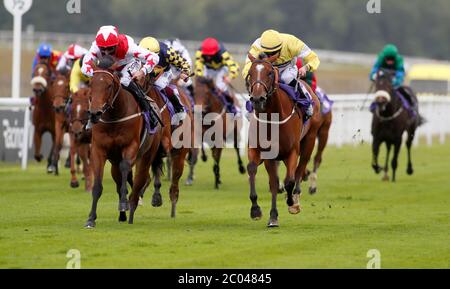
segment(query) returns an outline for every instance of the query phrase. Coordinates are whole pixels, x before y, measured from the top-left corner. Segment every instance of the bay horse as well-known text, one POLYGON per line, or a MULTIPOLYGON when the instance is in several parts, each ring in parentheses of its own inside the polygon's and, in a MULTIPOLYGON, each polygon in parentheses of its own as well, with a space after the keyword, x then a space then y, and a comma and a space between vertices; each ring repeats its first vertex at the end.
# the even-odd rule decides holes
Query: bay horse
MULTIPOLYGON (((306 172, 306 167, 313 151, 320 122, 319 100, 309 86, 303 82, 313 99, 314 105, 314 114, 307 122, 303 122, 303 113, 285 91, 280 88, 278 80, 280 75, 278 69, 272 64, 277 56, 275 55, 269 58, 263 53, 256 58, 249 54, 249 58, 252 63, 246 81, 247 88, 250 95, 250 99, 255 110, 250 125, 249 138, 256 138, 256 146, 248 146, 248 156, 249 162, 247 169, 249 175, 251 208, 250 213, 251 218, 255 220, 261 219, 262 215, 261 209, 257 202, 256 181, 257 168, 263 162, 268 173, 270 190, 272 194, 272 204, 268 227, 278 227, 277 197, 280 185, 278 174, 278 161, 283 161, 287 170, 284 185, 287 195, 288 210, 290 214, 298 214, 301 210, 300 204, 301 184, 306 172), (264 150, 259 139, 263 129, 260 124, 264 122, 262 113, 268 115, 265 122, 278 127, 279 139, 271 139, 271 146, 279 149, 273 159, 263 159, 262 154, 264 150), (273 116, 279 116, 279 120, 272 121, 273 116)), ((270 135, 270 129, 266 135, 270 135)))
POLYGON ((55 144, 53 149, 52 158, 52 165, 53 171, 55 175, 59 175, 59 171, 58 164, 60 157, 60 152, 62 148, 64 139, 64 134, 68 132, 69 127, 68 116, 69 97, 70 96, 69 85, 69 81, 66 75, 58 72, 52 84, 53 108, 55 112, 55 144))
POLYGON ((47 172, 51 173, 54 171, 52 167, 52 157, 55 139, 55 113, 53 109, 51 92, 52 72, 49 66, 46 62, 42 61, 36 65, 32 75, 31 84, 34 96, 32 116, 32 121, 34 128, 34 134, 33 138, 34 142, 34 157, 36 161, 40 162, 43 157, 41 153, 42 137, 45 132, 50 132, 52 143, 52 147, 47 159, 47 172))
POLYGON ((75 157, 76 153, 81 159, 83 166, 83 173, 85 181, 85 191, 90 192, 92 191, 92 170, 90 160, 90 147, 92 135, 92 129, 85 129, 89 118, 90 89, 86 87, 80 89, 72 95, 71 106, 69 117, 70 152, 70 166, 71 178, 70 185, 73 189, 79 187, 79 183, 77 179, 75 164, 76 162, 75 157))
POLYGON ((172 142, 172 134, 175 129, 183 130, 183 134, 189 134, 192 141, 193 137, 193 131, 194 125, 193 118, 193 114, 190 101, 183 91, 179 90, 181 103, 187 108, 187 117, 182 123, 174 127, 171 126, 171 117, 169 109, 169 101, 167 97, 164 97, 152 83, 154 80, 147 76, 145 85, 147 96, 155 102, 160 109, 161 119, 165 125, 162 129, 161 143, 159 148, 159 152, 152 165, 152 169, 154 177, 154 192, 152 196, 152 207, 158 207, 162 206, 162 198, 160 190, 162 185, 161 180, 163 165, 162 157, 168 157, 170 168, 170 178, 171 184, 169 192, 169 196, 171 201, 171 217, 175 219, 176 213, 176 207, 179 197, 179 182, 184 170, 184 163, 192 145, 180 147, 172 142))
MULTIPOLYGON (((384 69, 380 69, 377 73, 375 84, 376 91, 375 98, 372 109, 373 113, 372 122, 372 128, 371 132, 373 137, 372 150, 373 157, 372 160, 372 167, 377 174, 384 170, 383 181, 389 181, 388 164, 392 145, 394 149, 394 154, 391 162, 392 172, 392 182, 396 182, 396 171, 398 164, 398 158, 402 142, 403 133, 406 131, 407 135, 406 145, 407 149, 407 175, 413 175, 413 167, 411 159, 411 148, 415 135, 415 130, 424 122, 417 110, 415 115, 411 115, 404 106, 401 98, 392 86, 392 79, 395 75, 395 71, 384 69), (378 157, 380 146, 383 142, 386 144, 387 151, 384 169, 378 165, 378 157)), ((410 95, 413 101, 417 102, 417 98, 410 89, 410 95)))
MULTIPOLYGON (((240 141, 240 132, 242 125, 242 116, 229 119, 227 116, 226 106, 225 105, 214 92, 215 88, 214 82, 211 78, 201 77, 196 77, 195 81, 194 100, 196 106, 200 106, 202 108, 201 115, 202 120, 209 114, 217 114, 216 120, 221 120, 223 125, 223 131, 222 140, 225 145, 227 139, 231 136, 233 137, 233 145, 236 152, 238 163, 238 168, 240 173, 244 175, 245 171, 238 146, 240 141), (230 130, 229 127, 233 127, 233 130, 230 130)), ((215 178, 215 189, 218 189, 221 183, 220 168, 220 161, 223 147, 218 147, 213 144, 209 144, 211 148, 214 161, 214 165, 213 170, 215 178)), ((214 120, 211 125, 204 124, 202 121, 202 136, 205 137, 205 133, 215 124, 214 120)), ((202 160, 207 161, 202 141, 202 160)))
POLYGON ((94 74, 91 80, 91 101, 89 113, 93 125, 92 130, 91 158, 94 175, 94 185, 92 191, 92 206, 85 228, 92 228, 96 225, 95 221, 97 217, 97 204, 103 190, 102 183, 105 163, 108 159, 111 164, 111 174, 116 184, 117 192, 119 196, 119 222, 125 222, 127 218, 126 211, 130 210, 128 224, 133 224, 135 211, 138 206, 139 197, 150 183, 150 167, 157 153, 161 138, 161 126, 157 126, 152 135, 146 131, 144 117, 138 104, 131 93, 122 87, 116 68, 118 66, 111 57, 106 56, 101 59, 98 65, 94 70, 94 74), (132 190, 128 201, 127 197, 128 193, 127 182, 131 184, 132 190), (133 179, 132 166, 136 166, 133 179))

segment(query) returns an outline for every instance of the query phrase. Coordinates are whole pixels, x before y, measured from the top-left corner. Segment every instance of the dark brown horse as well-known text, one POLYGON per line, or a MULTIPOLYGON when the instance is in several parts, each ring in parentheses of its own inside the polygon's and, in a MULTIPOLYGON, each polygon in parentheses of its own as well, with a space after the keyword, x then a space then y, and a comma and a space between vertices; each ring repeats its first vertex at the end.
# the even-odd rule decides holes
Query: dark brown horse
POLYGON ((83 171, 85 182, 85 189, 88 193, 92 191, 92 170, 90 160, 90 146, 92 135, 92 130, 87 130, 86 127, 89 117, 90 92, 90 88, 81 88, 72 95, 71 107, 69 117, 70 152, 70 164, 71 178, 70 185, 72 188, 76 188, 80 185, 77 179, 75 165, 76 161, 75 155, 80 156, 83 166, 83 171))
POLYGON ((52 104, 51 85, 51 79, 52 73, 50 68, 46 63, 42 62, 37 64, 33 72, 31 83, 34 96, 34 103, 33 108, 32 121, 34 128, 34 142, 35 150, 34 157, 39 163, 43 157, 41 153, 42 137, 45 132, 51 133, 52 145, 47 161, 47 170, 49 173, 54 172, 51 163, 53 150, 55 139, 55 115, 52 104))
MULTIPOLYGON (((202 111, 201 112, 202 116, 196 116, 204 121, 206 116, 217 116, 212 120, 211 124, 202 123, 203 139, 210 127, 214 126, 216 121, 221 121, 223 125, 223 133, 222 138, 219 142, 223 142, 224 145, 228 138, 232 137, 238 161, 238 168, 240 173, 244 175, 245 171, 238 146, 240 142, 240 132, 242 125, 242 120, 241 116, 237 117, 227 117, 226 107, 220 99, 214 93, 215 85, 212 79, 201 77, 196 77, 195 84, 195 105, 201 107, 202 111)), ((214 161, 213 171, 215 176, 215 188, 218 189, 221 183, 220 168, 220 162, 222 151, 224 146, 217 146, 213 144, 217 141, 213 138, 213 143, 208 144, 211 148, 214 161)), ((202 157, 203 161, 206 161, 206 157, 202 143, 202 157)))
POLYGON ((150 135, 145 130, 144 118, 138 104, 131 93, 122 87, 115 69, 116 65, 110 57, 105 57, 99 62, 99 67, 95 69, 94 75, 91 81, 91 93, 92 101, 90 107, 90 118, 94 124, 92 130, 91 158, 94 174, 94 184, 92 192, 93 199, 91 211, 85 227, 90 228, 95 227, 95 221, 97 217, 97 204, 103 190, 102 182, 105 163, 108 159, 112 163, 111 173, 116 185, 117 192, 119 196, 119 223, 127 220, 126 211, 130 209, 129 224, 133 224, 135 211, 138 205, 139 197, 150 183, 150 176, 149 169, 158 151, 161 139, 161 126, 157 127, 155 132, 150 135), (127 180, 133 188, 128 201, 127 180), (134 180, 132 174, 132 167, 136 166, 134 180))
POLYGON ((68 132, 69 126, 67 110, 69 98, 70 91, 69 90, 69 81, 66 75, 58 73, 52 84, 53 108, 55 112, 55 144, 53 149, 52 160, 52 165, 55 175, 59 174, 58 164, 60 156, 60 152, 62 148, 64 139, 64 134, 68 132))
MULTIPOLYGON (((375 96, 375 100, 373 109, 372 130, 373 140, 372 149, 373 153, 372 166, 374 170, 377 174, 384 170, 383 181, 389 181, 388 170, 388 164, 390 155, 391 147, 394 146, 394 154, 391 163, 392 171, 392 181, 396 182, 396 171, 398 164, 398 157, 402 142, 403 133, 407 131, 407 138, 406 142, 408 163, 407 166, 407 175, 413 175, 413 168, 411 160, 411 148, 415 135, 416 129, 421 125, 423 120, 420 116, 417 110, 416 115, 411 115, 405 108, 399 95, 394 89, 392 85, 392 80, 395 72, 388 70, 380 69, 377 73, 375 85, 376 89, 375 96), (383 142, 386 143, 387 152, 385 164, 384 168, 380 167, 378 163, 378 157, 380 146, 383 142)), ((418 101, 413 92, 409 90, 412 101, 418 101)))
POLYGON ((284 187, 287 193, 287 202, 289 214, 298 214, 301 210, 299 201, 301 192, 301 182, 306 172, 306 167, 314 147, 320 122, 319 100, 310 88, 305 84, 314 101, 314 114, 307 123, 303 123, 303 113, 290 98, 287 93, 280 88, 278 83, 279 75, 278 69, 272 65, 274 55, 270 59, 261 54, 258 59, 249 54, 252 64, 246 82, 247 86, 255 111, 250 124, 248 153, 249 163, 247 168, 249 176, 250 190, 250 197, 252 204, 250 215, 252 219, 257 220, 261 219, 262 213, 257 201, 256 184, 255 180, 258 166, 264 162, 269 178, 270 190, 272 194, 272 205, 268 227, 278 227, 277 195, 280 187, 277 161, 283 161, 287 170, 284 182, 284 187), (262 145, 260 134, 266 134, 270 139, 271 148, 277 148, 274 156, 263 159, 265 150, 262 145), (278 129, 278 138, 271 135, 272 125, 278 129), (262 123, 271 124, 265 128, 262 123), (252 142, 257 145, 250 145, 252 142))
POLYGON ((176 127, 172 127, 170 113, 168 107, 168 99, 164 100, 156 87, 151 84, 147 84, 147 95, 154 101, 160 109, 161 119, 165 125, 162 129, 162 136, 160 148, 159 147, 160 153, 152 166, 154 177, 154 192, 152 198, 152 206, 157 207, 162 206, 162 198, 160 190, 161 189, 162 161, 159 157, 168 157, 170 166, 170 172, 171 184, 169 192, 171 203, 171 216, 173 219, 176 215, 176 207, 179 196, 179 181, 183 173, 186 157, 192 146, 192 142, 190 142, 189 146, 179 146, 173 142, 172 135, 174 130, 181 131, 185 134, 190 135, 190 139, 193 140, 193 116, 189 99, 181 90, 180 92, 180 99, 183 105, 188 109, 186 118, 183 123, 176 127))

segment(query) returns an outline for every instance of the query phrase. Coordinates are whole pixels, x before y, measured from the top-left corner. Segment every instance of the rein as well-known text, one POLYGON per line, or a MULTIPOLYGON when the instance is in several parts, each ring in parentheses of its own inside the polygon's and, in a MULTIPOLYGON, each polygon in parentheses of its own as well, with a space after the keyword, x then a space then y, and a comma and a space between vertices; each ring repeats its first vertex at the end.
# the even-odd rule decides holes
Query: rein
MULTIPOLYGON (((108 110, 112 108, 114 108, 114 103, 116 100, 120 92, 120 85, 119 87, 116 91, 115 94, 110 103, 105 102, 102 106, 102 113, 104 113, 108 110)), ((107 75, 111 77, 113 81, 114 84, 118 83, 115 76, 110 72, 105 70, 97 70, 93 72, 96 73, 102 73, 107 75)), ((114 91, 114 86, 113 89, 114 91)))
POLYGON ((400 115, 404 110, 402 105, 392 116, 386 117, 381 116, 379 110, 379 108, 378 105, 375 111, 376 115, 380 120, 380 121, 384 122, 393 120, 400 116, 400 115))

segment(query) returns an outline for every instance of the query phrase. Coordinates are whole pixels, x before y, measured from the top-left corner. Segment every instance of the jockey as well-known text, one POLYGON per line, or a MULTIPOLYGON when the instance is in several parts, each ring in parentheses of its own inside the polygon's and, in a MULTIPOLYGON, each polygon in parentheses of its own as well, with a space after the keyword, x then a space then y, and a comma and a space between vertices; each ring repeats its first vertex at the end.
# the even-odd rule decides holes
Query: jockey
POLYGON ((73 94, 77 92, 80 88, 88 86, 89 78, 82 73, 81 68, 83 64, 83 56, 75 61, 71 70, 70 77, 70 85, 69 83, 70 88, 70 92, 73 94))
MULTIPOLYGON (((305 76, 305 77, 301 79, 303 80, 310 86, 314 93, 316 93, 317 85, 317 79, 316 74, 310 71, 308 71, 305 76)), ((300 69, 303 67, 303 60, 300 58, 298 58, 296 64, 297 68, 300 69)))
POLYGON ((180 99, 179 93, 176 85, 171 84, 171 82, 177 75, 173 73, 173 69, 175 69, 175 73, 179 74, 181 80, 187 80, 191 72, 190 66, 186 59, 181 56, 174 48, 163 43, 152 37, 146 37, 139 42, 139 46, 159 55, 159 61, 156 67, 150 74, 151 77, 155 79, 154 85, 169 98, 174 107, 176 113, 171 121, 173 125, 177 125, 178 123, 186 118, 186 111, 180 99), (180 74, 177 70, 181 71, 180 74))
POLYGON ((113 26, 101 26, 96 36, 96 40, 92 44, 91 48, 84 58, 81 70, 85 76, 90 77, 94 76, 94 63, 100 58, 104 56, 111 56, 120 67, 116 68, 121 72, 120 84, 132 93, 144 113, 145 118, 149 118, 151 128, 156 127, 158 120, 156 115, 138 84, 134 81, 140 82, 145 79, 145 75, 150 73, 159 61, 158 55, 143 48, 138 46, 130 36, 119 33, 118 29, 113 26))
POLYGON ((61 51, 53 50, 51 44, 45 43, 41 43, 36 53, 36 55, 33 61, 32 67, 32 71, 34 71, 35 66, 44 60, 50 67, 53 72, 54 72, 62 55, 61 51))
POLYGON ((214 78, 217 89, 216 93, 223 101, 227 108, 228 112, 237 113, 236 107, 234 105, 235 102, 233 96, 230 94, 228 85, 230 84, 231 80, 237 77, 239 69, 239 65, 234 60, 230 54, 225 48, 222 43, 220 43, 214 38, 206 38, 201 45, 201 49, 196 52, 195 72, 197 76, 211 77, 214 78))
MULTIPOLYGON (((183 45, 179 39, 175 38, 176 39, 167 39, 162 42, 171 47, 181 55, 188 63, 191 68, 193 67, 192 64, 193 64, 189 52, 185 46, 183 45)), ((178 83, 180 85, 186 88, 189 92, 191 94, 191 98, 195 97, 194 96, 194 91, 193 82, 191 78, 190 78, 186 81, 182 81, 178 83)), ((172 73, 178 78, 181 71, 175 67, 173 65, 172 67, 172 73)))
MULTIPOLYGON (((288 34, 280 33, 274 30, 266 30, 252 45, 249 53, 257 59, 261 53, 265 53, 269 57, 274 55, 278 55, 273 65, 279 69, 281 82, 293 87, 297 87, 297 79, 305 77, 307 73, 316 71, 320 64, 320 61, 316 53, 310 49, 307 45, 295 36, 288 34), (303 59, 306 63, 299 70, 296 66, 296 60, 299 58, 303 59)), ((242 73, 245 79, 251 66, 251 60, 247 57, 245 66, 242 73)), ((311 102, 305 110, 306 118, 310 118, 313 114, 313 106, 311 102)), ((300 95, 305 98, 306 97, 301 89, 299 89, 300 95)))
POLYGON ((74 66, 74 62, 82 57, 87 53, 88 53, 88 50, 76 44, 70 44, 67 50, 60 59, 58 64, 56 68, 56 70, 60 72, 65 70, 67 71, 71 71, 73 64, 74 66))
POLYGON ((395 71, 395 77, 392 81, 392 85, 396 88, 400 87, 403 83, 405 75, 404 62, 403 57, 400 55, 396 46, 392 44, 387 44, 384 48, 379 54, 376 62, 371 72, 370 76, 370 80, 374 81, 376 77, 378 70, 383 68, 395 71))

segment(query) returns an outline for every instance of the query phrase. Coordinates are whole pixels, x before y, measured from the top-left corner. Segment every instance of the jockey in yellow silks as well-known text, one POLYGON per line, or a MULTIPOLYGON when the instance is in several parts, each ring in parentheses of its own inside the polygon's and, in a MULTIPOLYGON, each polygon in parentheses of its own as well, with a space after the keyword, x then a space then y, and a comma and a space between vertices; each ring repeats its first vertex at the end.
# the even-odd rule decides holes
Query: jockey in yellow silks
MULTIPOLYGON (((293 87, 297 87, 297 82, 298 78, 306 77, 307 72, 313 72, 317 70, 320 64, 320 61, 317 54, 308 47, 303 41, 292 35, 278 32, 274 30, 266 30, 252 45, 249 52, 253 57, 258 58, 261 53, 265 53, 269 57, 275 55, 279 55, 273 63, 273 65, 279 69, 280 75, 280 81, 293 87), (298 58, 303 59, 303 66, 299 69, 296 64, 298 58)), ((245 65, 243 69, 242 74, 245 79, 251 66, 251 60, 247 57, 245 65)), ((305 110, 308 118, 313 115, 313 107, 311 103, 305 110)), ((300 88, 299 90, 301 97, 305 97, 300 88)))
POLYGON ((70 77, 70 85, 69 83, 71 95, 72 94, 76 93, 79 89, 83 87, 87 87, 90 79, 82 73, 81 69, 83 62, 83 57, 81 57, 74 62, 71 72, 70 77))

